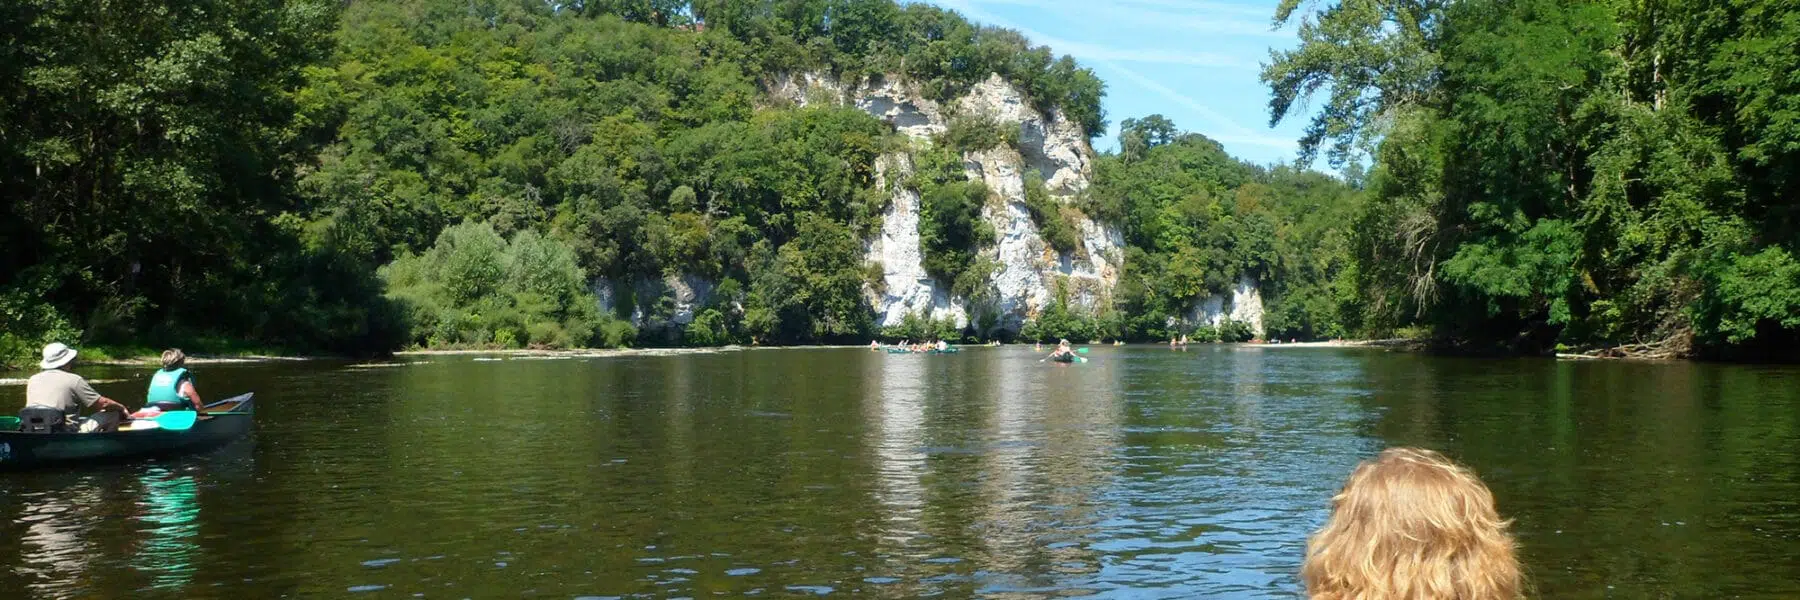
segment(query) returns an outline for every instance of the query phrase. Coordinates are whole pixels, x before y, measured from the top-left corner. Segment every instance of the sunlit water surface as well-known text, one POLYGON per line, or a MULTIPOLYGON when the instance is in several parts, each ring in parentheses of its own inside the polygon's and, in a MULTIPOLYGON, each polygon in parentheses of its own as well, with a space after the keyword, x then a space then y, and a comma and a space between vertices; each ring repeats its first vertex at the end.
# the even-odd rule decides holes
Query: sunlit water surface
MULTIPOLYGON (((369 366, 322 362, 199 367, 202 390, 214 397, 255 390, 259 408, 253 436, 213 455, 144 464, 0 475, 0 598, 527 598, 731 596, 1293 598, 1306 536, 1326 519, 1329 499, 1355 464, 1386 446, 1408 444, 1438 448, 1479 470, 1513 519, 1536 596, 1554 597, 1800 597, 1800 371, 1793 368, 1685 364, 1446 359, 1366 349, 1096 347, 1087 365, 1044 364, 1026 348, 1008 347, 943 356, 894 356, 857 350, 755 350, 672 356, 498 360, 453 356, 369 366)), ((100 388, 116 398, 139 398, 147 373, 82 368, 91 377, 128 378, 100 388)), ((0 387, 0 403, 21 404, 23 387, 0 387)))

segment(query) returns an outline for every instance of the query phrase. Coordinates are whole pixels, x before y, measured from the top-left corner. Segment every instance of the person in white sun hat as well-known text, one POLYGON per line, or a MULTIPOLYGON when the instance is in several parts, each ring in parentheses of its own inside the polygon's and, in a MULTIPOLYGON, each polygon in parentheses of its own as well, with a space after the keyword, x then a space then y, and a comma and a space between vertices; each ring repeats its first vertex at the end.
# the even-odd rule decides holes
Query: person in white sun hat
POLYGON ((82 377, 66 370, 77 354, 76 350, 61 343, 51 343, 44 347, 40 364, 42 371, 30 377, 27 384, 26 410, 54 409, 62 412, 67 429, 83 431, 108 431, 116 429, 127 409, 121 404, 100 394, 82 377), (82 408, 92 408, 96 412, 87 419, 76 419, 82 408))

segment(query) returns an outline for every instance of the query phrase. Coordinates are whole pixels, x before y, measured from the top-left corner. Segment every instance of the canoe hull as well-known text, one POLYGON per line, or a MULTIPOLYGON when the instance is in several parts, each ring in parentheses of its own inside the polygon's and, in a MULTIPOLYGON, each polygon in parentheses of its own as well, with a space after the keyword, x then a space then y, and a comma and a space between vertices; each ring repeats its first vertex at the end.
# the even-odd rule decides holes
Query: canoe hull
POLYGON ((197 453, 222 447, 245 435, 252 428, 254 409, 252 393, 207 405, 209 411, 221 409, 196 422, 191 429, 180 431, 157 429, 100 433, 59 433, 55 434, 0 432, 0 470, 19 470, 48 467, 96 464, 197 453))

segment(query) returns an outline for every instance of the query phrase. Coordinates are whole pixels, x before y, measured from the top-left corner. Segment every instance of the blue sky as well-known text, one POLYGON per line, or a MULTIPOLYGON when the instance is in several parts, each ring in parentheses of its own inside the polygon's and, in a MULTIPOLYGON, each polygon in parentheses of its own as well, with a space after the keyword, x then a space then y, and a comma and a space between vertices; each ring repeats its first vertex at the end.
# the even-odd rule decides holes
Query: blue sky
POLYGON ((1096 149, 1116 149, 1117 124, 1125 119, 1159 113, 1173 120, 1181 130, 1201 133, 1221 142, 1232 155, 1261 164, 1292 161, 1304 121, 1291 117, 1272 130, 1268 125, 1268 91, 1258 78, 1261 63, 1266 62, 1271 48, 1290 48, 1297 44, 1294 24, 1272 31, 1270 23, 1279 0, 928 0, 934 4, 957 11, 973 21, 1019 30, 1035 43, 1050 46, 1058 55, 1069 54, 1108 83, 1105 107, 1112 129, 1095 141, 1096 149))

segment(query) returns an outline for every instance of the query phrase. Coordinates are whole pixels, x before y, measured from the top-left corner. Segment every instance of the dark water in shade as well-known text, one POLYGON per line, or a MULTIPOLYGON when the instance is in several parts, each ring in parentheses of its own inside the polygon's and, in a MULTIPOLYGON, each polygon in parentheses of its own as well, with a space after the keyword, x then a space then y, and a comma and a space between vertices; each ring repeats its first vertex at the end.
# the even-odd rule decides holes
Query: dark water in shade
MULTIPOLYGON (((1204 347, 1188 351, 1098 348, 1086 365, 1040 364, 1026 348, 971 349, 954 356, 892 356, 857 350, 765 350, 681 356, 485 361, 459 355, 375 368, 323 363, 199 367, 202 391, 213 397, 258 391, 257 427, 251 438, 212 455, 150 464, 0 475, 0 598, 518 598, 770 596, 1240 598, 1295 598, 1305 537, 1325 519, 1328 499, 1357 462, 1392 444, 1439 448, 1480 471, 1515 524, 1536 595, 1553 598, 1797 597, 1800 586, 1800 369, 1777 367, 1448 359, 1367 350, 1204 347)), ((91 377, 136 377, 100 388, 122 399, 139 396, 146 374, 82 368, 91 377)), ((19 405, 23 387, 0 387, 0 403, 19 405)))

